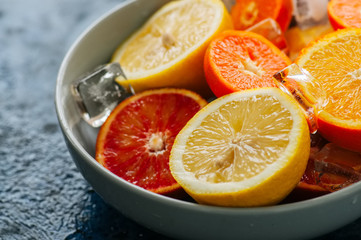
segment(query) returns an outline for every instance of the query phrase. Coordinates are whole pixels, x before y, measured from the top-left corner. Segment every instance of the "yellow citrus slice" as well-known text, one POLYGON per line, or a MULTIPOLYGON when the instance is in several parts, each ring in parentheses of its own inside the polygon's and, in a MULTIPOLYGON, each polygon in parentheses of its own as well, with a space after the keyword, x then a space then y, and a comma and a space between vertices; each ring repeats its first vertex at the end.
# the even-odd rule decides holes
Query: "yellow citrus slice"
POLYGON ((234 28, 229 14, 222 1, 218 0, 182 0, 180 1, 173 1, 165 5, 160 9, 136 32, 116 50, 112 58, 112 62, 119 62, 123 69, 129 81, 125 82, 118 80, 119 84, 126 86, 130 83, 136 92, 145 90, 150 88, 171 87, 175 87, 184 88, 196 91, 204 95, 210 94, 210 92, 203 73, 203 60, 205 51, 211 39, 218 33, 226 29, 234 28))
POLYGON ((215 100, 207 105, 194 116, 179 133, 176 138, 170 156, 170 167, 172 175, 185 191, 199 203, 224 206, 238 206, 242 207, 271 205, 279 202, 288 195, 298 183, 305 170, 308 160, 310 149, 310 139, 308 127, 305 117, 296 102, 278 88, 259 88, 229 94, 215 100))

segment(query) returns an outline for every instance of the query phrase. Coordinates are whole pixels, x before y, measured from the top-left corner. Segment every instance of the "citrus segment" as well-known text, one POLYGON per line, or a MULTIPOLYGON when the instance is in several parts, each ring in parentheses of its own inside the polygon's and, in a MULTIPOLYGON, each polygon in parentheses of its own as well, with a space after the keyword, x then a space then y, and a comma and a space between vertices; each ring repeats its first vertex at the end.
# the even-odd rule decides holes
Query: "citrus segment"
POLYGON ((334 29, 353 28, 360 28, 361 26, 361 14, 360 16, 361 8, 361 1, 357 0, 331 0, 328 4, 327 10, 330 22, 334 29))
MULTIPOLYGON (((299 57, 294 61, 301 67, 309 71, 314 78, 315 86, 320 86, 324 96, 318 107, 322 110, 319 114, 318 118, 319 132, 329 141, 351 150, 361 151, 361 72, 360 63, 361 65, 361 29, 343 29, 326 35, 312 43, 301 52, 299 57)), ((314 92, 320 92, 320 89, 313 89, 311 84, 306 90, 306 94, 312 97, 314 92)))
POLYGON ((187 90, 175 89, 161 89, 159 90, 150 90, 133 96, 120 103, 112 112, 101 128, 98 135, 96 146, 96 160, 109 170, 120 177, 134 184, 156 193, 167 194, 180 188, 173 178, 169 170, 169 155, 174 139, 177 134, 191 117, 204 106, 208 103, 198 95, 187 90))
POLYGON ((285 31, 288 27, 291 21, 293 12, 292 1, 293 0, 237 0, 235 5, 231 8, 231 14, 232 20, 236 30, 244 30, 261 21, 267 18, 271 18, 277 21, 280 26, 282 31, 285 31))
POLYGON ((262 36, 252 32, 229 30, 217 36, 210 44, 205 55, 204 64, 204 69, 207 81, 214 94, 218 97, 241 90, 260 87, 272 87, 276 86, 273 79, 273 75, 277 72, 291 64, 289 58, 269 41, 262 36))
POLYGON ((306 167, 310 149, 310 141, 308 127, 302 112, 294 100, 277 88, 260 88, 229 94, 210 103, 193 117, 180 132, 176 138, 170 156, 170 167, 172 175, 188 194, 200 203, 225 206, 256 206, 276 204, 289 194, 299 181, 306 167))
POLYGON ((220 0, 183 0, 179 1, 173 1, 165 5, 154 14, 144 25, 116 50, 111 61, 120 63, 128 79, 126 82, 118 79, 118 83, 127 87, 128 83, 132 85, 136 92, 151 88, 170 87, 176 87, 192 89, 205 95, 210 92, 205 80, 202 66, 205 51, 211 39, 218 33, 226 29, 233 28, 232 22, 225 6, 220 0))

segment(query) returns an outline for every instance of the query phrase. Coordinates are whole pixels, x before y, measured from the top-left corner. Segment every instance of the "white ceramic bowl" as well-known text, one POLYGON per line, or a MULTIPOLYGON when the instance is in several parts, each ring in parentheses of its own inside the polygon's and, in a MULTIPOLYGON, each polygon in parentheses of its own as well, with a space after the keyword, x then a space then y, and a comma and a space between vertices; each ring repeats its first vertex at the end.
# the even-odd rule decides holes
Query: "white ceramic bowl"
POLYGON ((113 206, 126 216, 155 231, 174 238, 191 239, 295 239, 310 238, 327 233, 351 222, 361 216, 361 182, 334 193, 324 196, 305 201, 268 207, 252 208, 229 208, 206 206, 190 202, 174 199, 149 192, 131 184, 119 178, 98 164, 94 158, 97 129, 93 129, 82 120, 70 92, 70 84, 81 75, 97 66, 108 62, 112 53, 120 43, 144 22, 155 10, 168 1, 164 0, 138 0, 125 2, 104 15, 87 29, 76 41, 67 54, 60 68, 56 86, 56 108, 60 124, 69 150, 79 170, 99 195, 108 203, 113 206))

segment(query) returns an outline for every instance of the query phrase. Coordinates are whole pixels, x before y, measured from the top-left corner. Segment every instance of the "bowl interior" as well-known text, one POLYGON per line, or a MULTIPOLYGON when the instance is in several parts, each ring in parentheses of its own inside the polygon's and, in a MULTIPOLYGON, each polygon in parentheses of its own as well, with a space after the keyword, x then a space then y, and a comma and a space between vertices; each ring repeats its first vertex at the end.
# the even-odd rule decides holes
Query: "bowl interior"
POLYGON ((343 225, 361 216, 361 204, 356 204, 361 197, 361 182, 338 192, 321 197, 301 202, 262 208, 244 209, 234 209, 204 206, 153 194, 126 183, 103 169, 95 160, 95 143, 98 129, 90 126, 82 119, 70 91, 71 84, 81 76, 98 66, 108 62, 112 54, 119 44, 143 24, 150 15, 169 0, 130 0, 121 4, 100 18, 86 30, 77 40, 68 52, 60 69, 56 86, 56 108, 60 125, 71 152, 74 152, 74 159, 84 176, 102 197, 131 218, 157 231, 174 236, 186 236, 181 227, 186 227, 191 231, 194 225, 194 238, 201 238, 207 235, 211 238, 222 236, 228 237, 244 235, 253 238, 274 234, 278 231, 285 231, 278 238, 289 239, 291 235, 295 237, 310 237, 325 233, 343 225), (121 189, 121 194, 127 194, 144 213, 140 211, 123 209, 127 200, 119 200, 117 189, 121 189), (115 187, 105 191, 100 183, 92 182, 89 172, 115 187), (149 208, 159 209, 158 216, 149 216, 149 208), (302 224, 309 229, 306 235, 301 228, 296 224, 302 224), (227 221, 229 226, 221 226, 215 225, 227 221), (202 226, 209 230, 196 231, 202 226), (146 208, 142 208, 141 203, 148 203, 146 208), (299 220, 291 220, 298 215, 299 220), (338 213, 337 219, 331 217, 338 213), (227 235, 227 231, 234 231, 227 235), (215 227, 209 228, 213 223, 215 227), (220 236, 219 231, 224 231, 220 236), (143 219, 138 219, 143 215, 143 219))

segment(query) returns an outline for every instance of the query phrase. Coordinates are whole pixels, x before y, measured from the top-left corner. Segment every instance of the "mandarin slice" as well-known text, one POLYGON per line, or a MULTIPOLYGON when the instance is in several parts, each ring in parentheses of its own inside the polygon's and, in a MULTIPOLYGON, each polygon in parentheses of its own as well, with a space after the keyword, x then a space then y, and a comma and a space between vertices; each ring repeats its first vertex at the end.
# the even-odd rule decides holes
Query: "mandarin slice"
POLYGON ((291 64, 291 60, 279 49, 269 41, 262 36, 256 33, 244 31, 228 30, 217 36, 210 44, 206 52, 204 62, 204 70, 207 81, 214 94, 219 97, 229 93, 252 88, 265 87, 272 87, 276 86, 273 77, 274 74, 291 64))

